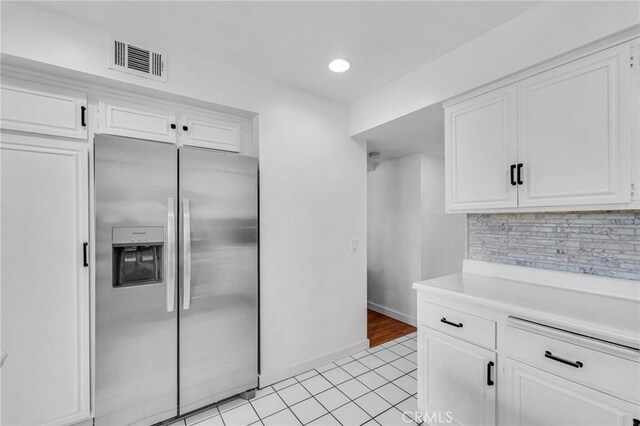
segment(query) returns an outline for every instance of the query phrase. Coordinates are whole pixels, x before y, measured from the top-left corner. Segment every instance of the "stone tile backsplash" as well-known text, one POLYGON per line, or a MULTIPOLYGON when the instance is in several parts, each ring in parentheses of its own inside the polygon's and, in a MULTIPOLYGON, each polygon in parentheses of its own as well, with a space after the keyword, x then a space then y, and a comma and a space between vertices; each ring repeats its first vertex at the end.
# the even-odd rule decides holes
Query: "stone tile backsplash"
POLYGON ((468 214, 468 259, 565 271, 640 280, 640 211, 606 212, 505 214, 468 214))

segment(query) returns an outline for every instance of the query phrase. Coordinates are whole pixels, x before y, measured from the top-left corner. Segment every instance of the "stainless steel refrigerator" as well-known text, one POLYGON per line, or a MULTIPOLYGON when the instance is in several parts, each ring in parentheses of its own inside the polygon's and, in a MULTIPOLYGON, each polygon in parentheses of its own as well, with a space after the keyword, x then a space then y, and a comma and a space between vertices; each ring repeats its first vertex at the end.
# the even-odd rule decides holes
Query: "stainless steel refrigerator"
POLYGON ((187 413, 257 387, 258 343, 257 160, 237 154, 120 137, 97 135, 95 141, 96 272, 95 411, 97 425, 152 424, 187 413))

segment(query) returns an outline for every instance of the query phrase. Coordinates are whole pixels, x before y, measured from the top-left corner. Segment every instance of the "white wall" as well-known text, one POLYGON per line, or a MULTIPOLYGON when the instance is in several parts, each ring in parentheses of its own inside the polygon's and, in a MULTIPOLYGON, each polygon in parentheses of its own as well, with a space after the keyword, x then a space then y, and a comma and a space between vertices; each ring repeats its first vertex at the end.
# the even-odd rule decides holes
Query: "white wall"
POLYGON ((167 40, 165 47, 169 58, 168 83, 154 82, 106 69, 108 29, 90 25, 40 7, 19 2, 2 2, 1 53, 87 74, 259 113, 261 196, 260 206, 261 222, 261 383, 267 384, 366 346, 366 155, 364 147, 352 141, 348 134, 349 111, 346 105, 215 62, 215 52, 184 49, 179 39, 167 40), (359 239, 361 250, 355 253, 350 252, 350 239, 359 239))
POLYGON ((370 308, 410 324, 416 324, 416 293, 411 287, 413 282, 445 275, 461 271, 465 247, 465 215, 448 215, 444 213, 444 157, 416 154, 409 156, 381 162, 374 171, 368 173, 368 253, 367 276, 368 304, 370 308))
POLYGON ((409 156, 381 162, 374 171, 368 172, 368 194, 367 285, 369 306, 375 310, 409 323, 414 322, 416 313, 415 292, 410 286, 421 278, 421 154, 409 156))
POLYGON ((444 157, 424 155, 421 158, 421 219, 422 259, 421 280, 428 279, 462 271, 462 262, 465 255, 466 221, 466 214, 445 214, 445 182, 444 157))
POLYGON ((640 2, 594 1, 549 1, 538 5, 405 76, 396 80, 361 99, 351 104, 351 134, 355 135, 387 122, 501 78, 631 27, 640 23, 640 2))

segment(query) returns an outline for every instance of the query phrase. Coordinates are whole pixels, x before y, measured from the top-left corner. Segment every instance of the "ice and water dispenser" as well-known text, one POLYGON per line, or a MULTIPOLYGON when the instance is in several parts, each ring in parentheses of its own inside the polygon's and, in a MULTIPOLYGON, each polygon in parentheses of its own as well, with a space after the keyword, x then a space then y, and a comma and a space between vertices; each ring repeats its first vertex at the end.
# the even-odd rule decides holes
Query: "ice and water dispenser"
POLYGON ((116 227, 112 228, 113 268, 113 287, 120 287, 150 284, 162 282, 164 233, 164 227, 116 227))

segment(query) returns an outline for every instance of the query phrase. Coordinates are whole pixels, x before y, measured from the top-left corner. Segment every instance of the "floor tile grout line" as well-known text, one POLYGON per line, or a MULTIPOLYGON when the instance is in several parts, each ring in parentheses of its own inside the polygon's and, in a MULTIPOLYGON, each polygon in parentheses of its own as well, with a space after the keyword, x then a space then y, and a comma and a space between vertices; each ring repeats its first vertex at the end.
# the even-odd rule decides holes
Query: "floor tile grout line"
MULTIPOLYGON (((351 402, 353 403, 364 412, 369 416, 369 419, 359 425, 363 425, 367 422, 374 418, 373 417, 369 415, 369 413, 363 408, 354 400, 348 395, 338 388, 338 384, 333 386, 334 387, 346 397, 346 398, 350 401, 338 407, 331 411, 334 411, 347 405, 351 402)), ((370 390, 364 394, 359 396, 358 398, 368 393, 373 391, 370 390)), ((368 387, 360 382, 365 388, 369 389, 368 387)), ((342 423, 336 418, 336 419, 342 426, 342 423)), ((340 384, 346 383, 346 381, 341 383, 340 384)), ((355 379, 355 378, 352 377, 352 379, 355 379)), ((347 380, 347 381, 351 380, 351 379, 347 380)), ((343 425, 346 426, 348 425, 343 425)))
MULTIPOLYGON (((403 411, 398 408, 398 405, 414 397, 413 395, 410 396, 404 399, 397 403, 398 404, 393 405, 379 414, 372 419, 377 422, 376 419, 377 418, 386 412, 394 408, 395 408, 400 411, 403 411)), ((417 424, 413 419, 412 421, 413 423, 417 425, 417 424)))
MULTIPOLYGON (((402 377, 410 374, 418 368, 416 363, 416 367, 408 372, 405 372, 390 364, 393 362, 397 361, 397 359, 394 360, 389 362, 385 362, 385 363, 373 369, 371 369, 365 365, 369 370, 374 372, 382 377, 390 383, 402 377), (394 379, 390 380, 374 371, 386 365, 389 365, 394 368, 403 373, 402 375, 394 379)), ((359 381, 358 377, 368 373, 363 373, 357 376, 353 376, 347 370, 341 369, 352 377, 359 381)), ((370 387, 361 382, 364 385, 368 388, 370 387)), ((379 358, 378 359, 384 362, 385 361, 379 358)), ((380 387, 385 385, 382 385, 376 388, 377 389, 380 387)), ((410 359, 409 361, 413 363, 410 359)), ((409 356, 410 354, 406 355, 409 356)), ((332 370, 327 370, 330 371, 332 370)))
MULTIPOLYGON (((350 401, 340 406, 331 411, 334 411, 352 402, 370 417, 367 421, 363 422, 362 425, 366 423, 371 420, 375 420, 375 417, 370 415, 368 412, 353 399, 347 395, 338 388, 339 385, 351 380, 354 379, 363 385, 363 386, 369 390, 365 394, 361 395, 356 398, 357 399, 369 393, 374 393, 381 398, 390 405, 389 409, 396 406, 382 396, 366 385, 346 371, 347 370, 341 369, 353 378, 346 381, 336 385, 333 385, 336 389, 346 396, 346 397, 350 401)), ((386 383, 375 389, 378 389, 388 384, 392 385, 404 392, 408 394, 407 398, 402 399, 398 404, 414 396, 410 394, 403 389, 391 382, 393 381, 383 377, 386 381, 386 383)), ((406 373, 403 372, 404 374, 393 380, 397 380, 397 379, 406 375, 410 374, 410 372, 406 373)), ((383 411, 384 414, 388 409, 383 411)), ((340 366, 336 367, 340 369, 340 366)), ((342 424, 339 420, 337 421, 342 424)), ((380 366, 376 368, 383 367, 380 366)), ((330 369, 326 371, 331 371, 330 369)), ((382 364, 385 365, 387 364, 382 364)), ((372 371, 374 370, 369 370, 372 371)), ((362 373, 365 374, 367 373, 362 373)))
MULTIPOLYGON (((342 424, 333 414, 334 411, 352 402, 359 408, 363 410, 370 418, 368 421, 376 418, 372 416, 361 406, 353 399, 340 390, 338 386, 354 379, 365 387, 368 391, 356 398, 357 399, 370 393, 374 393, 388 403, 393 407, 416 395, 408 392, 396 385, 393 381, 397 380, 402 377, 409 375, 413 370, 411 372, 405 373, 397 378, 390 380, 383 377, 386 381, 384 384, 373 389, 368 386, 347 372, 352 378, 337 385, 335 385, 323 376, 332 386, 318 393, 318 394, 323 393, 333 388, 334 388, 347 398, 348 402, 337 407, 332 410, 328 410, 308 389, 295 377, 293 378, 298 382, 279 390, 286 389, 296 384, 300 384, 311 396, 296 402, 295 404, 289 405, 274 388, 274 392, 268 394, 254 400, 247 401, 251 406, 251 407, 256 414, 260 422, 265 419, 281 412, 287 409, 289 409, 299 422, 304 425, 302 422, 291 408, 293 406, 308 400, 312 398, 322 406, 338 423, 342 424), (285 408, 284 408, 264 417, 260 417, 252 403, 253 402, 276 393, 278 397, 285 405, 285 408), (395 405, 375 391, 389 384, 390 384, 409 395, 400 401, 395 405)), ((235 407, 225 411, 225 412, 233 410, 246 404, 247 403, 242 403, 235 407)), ((218 407, 216 407, 222 420, 225 425, 224 419, 218 407)), ((310 423, 322 417, 327 414, 323 414, 307 423, 310 423)), ((381 414, 389 410, 387 409, 382 412, 381 414)), ((317 375, 323 375, 320 373, 317 375)), ((310 378, 317 377, 316 376, 310 378)))
MULTIPOLYGON (((317 399, 313 393, 309 392, 311 394, 311 398, 312 398, 322 406, 341 426, 342 424, 332 413, 333 410, 329 410, 317 399)), ((329 381, 329 383, 331 383, 332 387, 335 387, 337 391, 341 392, 343 394, 335 385, 329 381)), ((310 423, 324 416, 324 415, 321 416, 309 422, 310 423)), ((328 388, 321 392, 320 393, 324 392, 332 388, 328 388)), ((304 385, 300 382, 299 382, 303 387, 304 389, 304 385)), ((329 380, 323 377, 325 376, 322 376, 324 379, 328 381, 329 380)), ((322 374, 318 372, 320 376, 322 374)), ((349 397, 345 395, 345 397, 349 398, 349 397)), ((336 408, 336 409, 341 407, 341 406, 336 408)))
MULTIPOLYGON (((374 420, 386 412, 395 408, 399 411, 401 411, 398 407, 397 409, 397 405, 405 401, 410 398, 412 398, 412 396, 410 396, 410 397, 403 400, 394 405, 393 405, 379 414, 375 417, 372 419, 374 420)), ((417 424, 413 419, 412 421, 413 423, 417 425, 417 424)), ((375 421, 378 423, 380 422, 375 421)), ((407 424, 409 424, 408 422, 407 424)))
MULTIPOLYGON (((414 394, 406 398, 394 405, 395 408, 398 408, 399 411, 400 409, 397 406, 402 403, 412 398, 416 398, 415 397, 416 394, 414 394)), ((414 419, 413 422, 417 424, 417 423, 414 419)), ((415 399, 417 400, 417 398, 415 399)), ((415 402, 417 403, 417 401, 415 402)))
MULTIPOLYGON (((337 407, 328 412, 342 425, 342 423, 333 415, 333 411, 335 411, 347 405, 351 402, 353 403, 365 413, 366 413, 369 419, 361 424, 362 425, 367 422, 373 419, 373 417, 353 399, 349 396, 344 393, 338 386, 347 382, 354 379, 365 387, 369 391, 364 394, 359 396, 358 398, 374 391, 370 389, 370 388, 363 383, 358 380, 345 370, 338 366, 335 368, 341 368, 341 370, 348 374, 351 378, 344 382, 338 384, 334 384, 325 377, 323 376, 326 380, 330 382, 334 388, 348 399, 348 402, 337 407)), ((317 400, 313 394, 312 396, 317 402, 317 400)), ((326 409, 319 400, 318 402, 326 409)), ((334 369, 328 370, 326 372, 333 370, 334 369)), ((380 397, 383 399, 385 398, 380 397)), ((388 402, 387 400, 384 401, 388 402)), ((331 388, 327 389, 328 390, 331 388)))
MULTIPOLYGON (((222 412, 220 410, 218 405, 217 407, 216 407, 219 414, 221 421, 222 419, 223 425, 224 426, 226 426, 226 422, 222 416, 222 412)), ((186 421, 185 419, 185 423, 186 425, 186 421)))
MULTIPOLYGON (((368 412, 361 407, 356 401, 352 399, 338 388, 338 386, 354 379, 369 391, 355 399, 357 399, 372 392, 379 396, 388 403, 392 403, 374 391, 388 384, 390 384, 402 391, 407 393, 408 397, 393 405, 393 403, 389 409, 385 410, 376 417, 410 398, 414 397, 417 394, 411 394, 400 387, 393 382, 405 376, 407 376, 417 369, 417 364, 410 360, 416 367, 408 372, 406 372, 390 364, 402 358, 407 358, 417 351, 417 349, 413 349, 404 345, 403 346, 411 350, 412 352, 403 356, 392 351, 390 351, 399 357, 387 362, 374 354, 383 350, 390 350, 391 347, 402 344, 402 342, 396 342, 396 343, 380 349, 375 352, 368 352, 371 348, 360 352, 366 352, 369 354, 359 358, 354 358, 352 354, 347 357, 353 360, 339 365, 335 362, 330 362, 336 366, 322 372, 315 368, 291 377, 287 378, 269 386, 274 391, 255 399, 242 403, 237 406, 225 411, 229 411, 238 408, 247 403, 251 404, 251 407, 258 417, 260 424, 263 419, 257 412, 255 408, 251 403, 275 393, 285 405, 285 408, 269 415, 263 418, 266 419, 287 409, 289 409, 298 421, 303 424, 295 413, 278 392, 288 388, 296 384, 300 384, 311 396, 295 403, 293 406, 312 398, 322 406, 338 423, 342 424, 333 414, 334 411, 352 402, 359 408, 365 412, 370 418, 366 421, 375 420, 375 417, 370 416, 368 412), (348 402, 330 411, 304 386, 302 382, 313 378, 317 376, 321 376, 331 384, 331 387, 318 393, 322 393, 334 388, 348 399, 348 402), (370 372, 373 372, 385 379, 386 383, 373 389, 362 382, 357 378, 370 372), (337 367, 351 377, 342 383, 335 384, 322 374, 336 369, 337 367), (389 365, 404 374, 393 379, 388 379, 374 371, 386 365, 389 365), (368 371, 355 376, 347 371, 341 366, 355 361, 364 366, 368 371), (367 356, 371 355, 383 362, 383 364, 372 369, 358 360, 367 356), (294 379, 294 383, 277 390, 274 386, 289 379, 294 379), (316 374, 301 381, 296 377, 315 370, 316 374)), ((225 425, 226 426, 222 413, 217 405, 216 407, 218 414, 225 425)), ((322 417, 327 414, 323 414, 317 418, 310 421, 310 423, 322 417)), ((402 341, 410 340, 416 340, 416 338, 410 337, 402 341)), ((417 379, 410 377, 414 380, 417 379)))
MULTIPOLYGON (((406 376, 417 369, 417 364, 415 364, 416 368, 408 372, 405 372, 399 369, 397 370, 403 373, 402 375, 394 379, 390 380, 383 376, 380 377, 383 377, 386 381, 386 383, 374 389, 371 389, 370 387, 363 383, 357 378, 359 376, 354 376, 350 374, 350 373, 339 366, 335 368, 340 368, 348 374, 354 379, 360 383, 368 389, 370 391, 358 397, 359 398, 369 393, 369 392, 373 392, 384 400, 392 406, 389 409, 393 408, 398 404, 414 396, 416 394, 411 394, 407 392, 403 389, 396 385, 393 381, 397 380, 402 377, 406 376), (375 391, 376 390, 381 388, 382 387, 388 385, 386 384, 390 384, 397 388, 403 392, 405 392, 408 396, 400 401, 396 404, 395 405, 393 404, 375 391)), ((397 359, 404 358, 403 356, 399 356, 399 358, 395 359, 392 361, 386 362, 380 358, 376 357, 377 358, 384 362, 384 364, 380 366, 376 367, 376 369, 384 366, 385 365, 389 365, 393 362, 397 360, 397 359)), ((366 413, 367 413, 368 416, 370 414, 360 406, 356 401, 351 399, 349 396, 345 395, 352 402, 366 413)), ((388 349, 392 346, 396 346, 394 345, 390 345, 390 346, 383 349, 381 350, 388 349)), ((375 417, 371 417, 367 422, 371 420, 375 420, 375 417)), ((370 371, 374 371, 375 369, 369 369, 369 367, 365 365, 369 370, 370 371)), ((333 386, 337 388, 340 385, 335 385, 333 386)), ((416 350, 412 350, 412 353, 418 351, 416 350)), ((374 355, 375 357, 375 353, 370 353, 370 355, 374 355)), ((391 365, 391 367, 398 369, 396 367, 391 365)), ((388 411, 388 409, 383 411, 383 413, 387 411, 388 411)), ((327 370, 327 372, 333 370, 332 368, 331 370, 327 370)), ((363 372, 360 376, 364 374, 367 374, 363 372)), ((408 356, 412 354, 410 354, 405 355, 408 356)), ((356 360, 357 362, 357 359, 353 359, 356 360)), ((345 403, 343 406, 346 405, 345 403)), ((379 415, 382 414, 381 412, 379 415)), ((365 421, 363 424, 366 423, 365 421)), ((339 387, 338 390, 340 390, 339 387)), ((342 382, 345 383, 347 382, 342 382)))
MULTIPOLYGON (((412 349, 412 353, 403 356, 398 355, 398 358, 397 358, 392 361, 387 362, 380 358, 374 355, 376 354, 374 353, 369 353, 369 355, 373 355, 378 359, 383 362, 383 364, 373 369, 370 368, 366 365, 360 362, 360 363, 371 371, 396 361, 401 358, 405 358, 411 355, 412 355, 413 352, 417 352, 417 349, 415 350, 412 349)), ((339 368, 343 371, 351 376, 351 377, 355 378, 358 376, 354 376, 339 365, 334 362, 329 363, 334 365, 336 366, 328 370, 321 372, 316 368, 306 371, 316 371, 319 375, 323 375, 324 378, 324 373, 334 370, 337 368, 339 368)), ((273 391, 277 391, 274 386, 275 385, 284 381, 292 379, 296 381, 296 383, 293 383, 278 390, 282 390, 287 388, 298 383, 302 383, 296 378, 298 377, 294 376, 282 380, 272 385, 269 385, 275 390, 273 391)), ((359 360, 355 358, 354 359, 352 355, 347 356, 353 359, 352 360, 357 361, 359 360)), ((389 347, 397 345, 395 344, 388 347, 381 349, 382 350, 389 349, 389 347)), ((403 375, 408 374, 403 371, 399 369, 398 370, 404 373, 403 374, 403 375)), ((307 373, 305 372, 298 374, 301 375, 307 373)), ((368 353, 368 350, 363 351, 368 353)), ((393 367, 397 369, 395 366, 391 365, 393 367)), ((330 380, 325 377, 328 380, 333 384, 330 380)), ((410 371, 414 371, 416 369, 414 369, 410 371)), ((413 363, 414 362, 409 360, 409 361, 413 363)), ((309 378, 316 377, 314 376, 313 376, 309 378)), ((344 363, 343 365, 344 365, 348 363, 344 363)), ((410 338, 408 339, 412 339, 414 338, 410 338)), ((396 344, 400 344, 402 343, 398 343, 396 344)), ((363 373, 361 374, 365 374, 367 373, 363 373)), ((351 360, 349 363, 352 362, 351 360)), ((304 379, 307 380, 309 379, 304 379)), ((333 385, 336 386, 338 385, 333 385)), ((268 395, 263 395, 266 396, 268 395)))
MULTIPOLYGON (((356 378, 352 376, 351 378, 344 382, 339 383, 341 384, 336 385, 331 382, 326 378, 324 379, 330 382, 332 384, 331 388, 327 389, 319 393, 323 393, 333 388, 334 388, 348 400, 347 402, 329 411, 335 419, 335 416, 331 413, 334 411, 352 402, 362 409, 358 404, 341 390, 338 386, 343 384, 353 379, 355 379, 356 378)), ((319 400, 318 402, 326 409, 327 409, 319 400)), ((337 419, 336 417, 336 421, 338 421, 341 425, 342 423, 337 419)), ((366 385, 362 384, 368 389, 369 389, 366 385)), ((367 393, 371 392, 371 390, 370 389, 367 393)), ((316 395, 312 395, 313 398, 316 395)), ((362 410, 366 413, 364 409, 362 410)), ((348 371, 347 374, 349 374, 348 371)))
MULTIPOLYGON (((415 369, 409 372, 405 373, 404 373, 400 376, 394 379, 390 380, 385 377, 381 376, 385 379, 386 383, 373 389, 370 388, 370 387, 363 383, 356 377, 350 376, 354 379, 360 383, 371 392, 375 393, 388 403, 393 404, 377 392, 375 392, 375 391, 388 384, 390 384, 408 395, 408 397, 411 397, 416 394, 412 394, 406 391, 395 384, 394 381, 400 379, 400 378, 405 376, 410 375, 411 372, 415 371, 415 369)), ((345 394, 346 397, 351 401, 355 403, 358 407, 362 408, 353 400, 347 395, 345 394)), ((346 383, 346 381, 339 384, 333 385, 335 387, 340 391, 341 390, 337 387, 341 384, 346 383)), ((408 398, 404 398, 401 402, 407 399, 408 398)), ((415 380, 417 380, 412 377, 411 378, 415 380)), ((382 367, 381 365, 380 367, 376 367, 378 368, 382 367)), ((366 392, 365 394, 366 394, 370 392, 366 392)), ((369 371, 373 371, 375 370, 371 370, 369 371)), ((349 374, 348 371, 347 374, 349 374)), ((348 381, 352 379, 347 380, 348 381)), ((362 373, 365 374, 367 373, 362 373)), ((347 404, 342 404, 345 405, 347 404)))
MULTIPOLYGON (((291 410, 291 407, 278 392, 277 390, 276 392, 277 396, 279 397, 281 401, 285 404, 285 408, 265 417, 265 419, 279 413, 288 409, 293 415, 296 419, 301 425, 305 425, 300 420, 293 410, 291 410)), ((302 402, 310 398, 306 398, 302 400, 297 402, 292 405, 295 405, 300 402, 302 402)), ((296 378, 296 382, 294 385, 299 383, 296 378)), ((291 387, 290 386, 287 387, 282 389, 284 389, 291 387)))
MULTIPOLYGON (((249 404, 258 418, 258 420, 262 425, 262 419, 260 415, 258 413, 256 409, 253 405, 251 400, 247 400, 249 404)), ((260 399, 259 397, 258 399, 260 399)))

